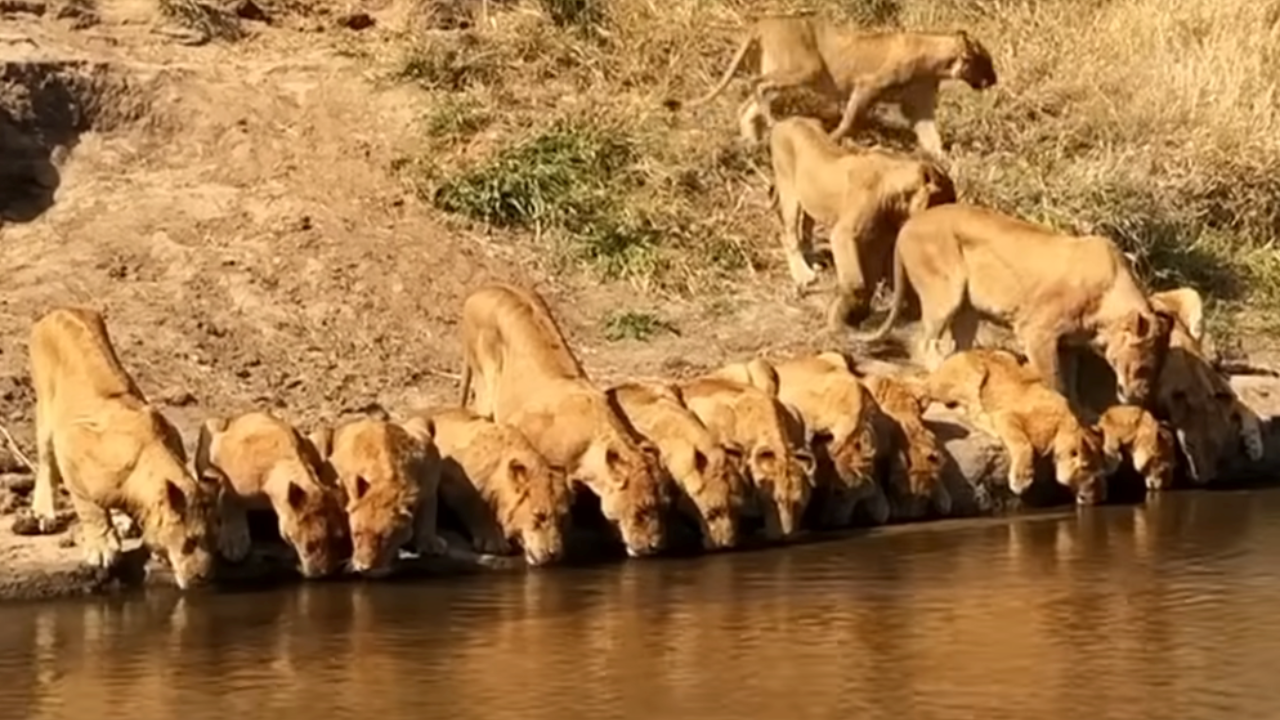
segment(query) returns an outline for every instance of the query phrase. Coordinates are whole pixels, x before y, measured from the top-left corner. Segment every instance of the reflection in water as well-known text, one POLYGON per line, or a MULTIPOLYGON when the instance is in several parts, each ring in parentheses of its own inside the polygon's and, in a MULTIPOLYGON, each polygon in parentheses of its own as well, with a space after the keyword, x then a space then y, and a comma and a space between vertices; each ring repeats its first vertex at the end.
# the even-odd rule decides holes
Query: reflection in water
POLYGON ((1009 522, 954 523, 898 528, 877 536, 795 548, 410 584, 305 584, 291 591, 185 596, 166 590, 124 599, 0 607, 0 718, 138 720, 225 718, 455 718, 459 720, 613 718, 925 718, 1152 719, 1270 717, 1280 712, 1271 677, 1280 657, 1280 521, 1280 492, 1171 494, 1144 505, 1095 508, 1009 522))

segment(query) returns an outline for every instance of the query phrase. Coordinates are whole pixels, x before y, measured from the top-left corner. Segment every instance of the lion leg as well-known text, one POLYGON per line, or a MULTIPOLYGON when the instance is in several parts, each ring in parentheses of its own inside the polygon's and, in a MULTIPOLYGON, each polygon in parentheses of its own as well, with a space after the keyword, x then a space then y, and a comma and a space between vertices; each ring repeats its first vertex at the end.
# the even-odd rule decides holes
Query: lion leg
POLYGON ((242 502, 224 487, 219 500, 218 507, 219 525, 217 541, 219 553, 224 559, 234 563, 243 561, 249 554, 251 547, 251 539, 246 510, 242 502))
POLYGON ((46 412, 42 410, 41 404, 37 402, 36 415, 37 466, 31 508, 41 533, 50 533, 56 530, 56 497, 61 478, 57 462, 57 455, 54 447, 52 427, 48 420, 46 412))
POLYGON ((802 296, 805 290, 815 282, 817 275, 806 258, 804 252, 808 239, 803 231, 804 212, 798 196, 792 187, 786 187, 792 183, 779 183, 777 188, 779 207, 783 229, 781 240, 788 268, 798 296, 802 296))
POLYGON ((1029 367, 1039 376, 1044 383, 1066 397, 1070 403, 1072 399, 1072 389, 1067 388, 1059 366, 1058 335, 1050 333, 1029 333, 1021 330, 1017 335, 1024 352, 1027 357, 1029 367))
POLYGON ((415 520, 414 549, 420 556, 445 554, 448 545, 437 533, 437 527, 439 496, 437 488, 432 488, 423 493, 418 506, 415 520))
POLYGON ((912 88, 902 95, 900 106, 904 115, 910 122, 920 148, 930 157, 944 165, 948 165, 948 158, 943 148, 935 118, 938 83, 912 88))
POLYGON ((86 563, 91 566, 104 569, 112 567, 119 558, 122 548, 121 541, 111 520, 108 510, 87 499, 81 497, 73 492, 70 497, 80 525, 80 534, 79 543, 83 549, 86 563))
POLYGON ((836 275, 836 293, 829 308, 828 327, 831 332, 838 332, 846 324, 855 326, 860 324, 870 315, 871 291, 865 280, 859 249, 859 244, 872 219, 872 210, 861 210, 850 216, 840 219, 831 230, 830 240, 836 275))
POLYGON ((1008 483, 1010 491, 1019 496, 1034 482, 1034 464, 1035 452, 1032 444, 1017 419, 1008 413, 998 412, 991 417, 993 429, 1004 445, 1009 455, 1009 466, 1008 483))
POLYGON ((471 537, 473 549, 478 553, 504 555, 511 553, 511 547, 507 540, 507 534, 490 506, 468 481, 446 474, 441 479, 439 501, 455 513, 471 537))
POLYGON ((750 97, 739 107, 739 125, 740 137, 750 145, 760 145, 764 140, 764 135, 768 126, 765 118, 755 97, 750 97))
POLYGON ((879 88, 856 88, 851 92, 847 101, 840 121, 836 128, 828 134, 829 138, 837 142, 850 133, 856 123, 865 113, 879 93, 879 88))

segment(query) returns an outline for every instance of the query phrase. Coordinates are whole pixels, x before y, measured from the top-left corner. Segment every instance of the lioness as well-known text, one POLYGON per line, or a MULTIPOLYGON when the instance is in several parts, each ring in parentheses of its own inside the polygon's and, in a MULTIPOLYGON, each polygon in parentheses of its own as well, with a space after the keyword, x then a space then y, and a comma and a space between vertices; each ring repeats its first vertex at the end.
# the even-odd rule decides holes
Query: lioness
POLYGON ((876 481, 874 474, 878 448, 872 412, 874 404, 866 388, 849 372, 818 355, 793 358, 773 364, 759 359, 720 368, 712 375, 751 384, 776 397, 784 404, 796 408, 810 436, 816 459, 825 455, 831 463, 824 469, 825 461, 817 464, 814 487, 823 493, 820 524, 825 527, 845 527, 851 523, 856 504, 867 500, 874 520, 887 521, 887 505, 875 503, 876 481))
POLYGON ((658 447, 664 465, 681 492, 677 499, 677 508, 700 525, 704 546, 708 550, 728 548, 736 545, 739 520, 745 500, 746 488, 740 473, 743 452, 742 447, 730 441, 718 442, 698 417, 686 407, 677 387, 663 383, 627 382, 609 388, 607 394, 638 432, 658 447))
POLYGON ((483 418, 467 409, 454 407, 421 409, 412 415, 429 420, 435 427, 434 439, 443 460, 440 491, 442 501, 458 515, 472 537, 474 549, 482 553, 505 554, 510 552, 508 540, 518 541, 529 566, 540 566, 562 559, 564 552, 564 533, 570 521, 570 495, 561 469, 553 468, 516 428, 483 418))
POLYGON ((1059 372, 1058 341, 1099 350, 1116 373, 1119 402, 1144 406, 1153 395, 1169 345, 1170 317, 1153 309, 1130 271, 1128 261, 1111 240, 1101 236, 1070 236, 981 207, 957 203, 934 207, 915 214, 902 225, 894 252, 894 294, 888 318, 867 340, 884 338, 896 322, 909 280, 919 298, 921 310, 921 353, 929 370, 936 369, 945 355, 939 346, 944 332, 950 330, 956 351, 970 349, 982 318, 1011 326, 1036 373, 1076 406, 1075 363, 1059 372))
POLYGON ((1104 475, 1115 469, 1107 467, 1102 438, 1095 428, 1082 424, 1072 412, 1064 397, 1044 384, 1034 372, 1020 363, 1015 355, 1008 351, 985 348, 952 354, 930 374, 926 385, 929 398, 951 408, 959 407, 978 427, 1001 440, 1009 454, 1010 464, 1008 481, 1011 492, 1020 495, 1034 482, 1034 458, 1038 455, 1053 455, 1056 481, 1074 491, 1078 504, 1093 504, 1105 499, 1104 475))
POLYGON ((743 463, 748 477, 756 489, 754 506, 763 514, 766 538, 775 541, 793 536, 798 530, 812 491, 815 457, 797 435, 787 409, 775 398, 755 386, 719 377, 702 377, 681 383, 679 388, 686 405, 721 443, 736 443, 746 451, 743 463))
POLYGON ((600 498, 602 514, 618 528, 629 555, 635 557, 655 554, 666 543, 662 516, 668 500, 657 447, 644 439, 614 410, 604 392, 593 384, 571 351, 543 299, 532 291, 496 282, 473 291, 464 302, 461 325, 465 363, 462 374, 462 403, 465 407, 476 374, 474 408, 479 415, 515 426, 551 464, 566 468, 571 481, 583 484, 600 498))
MULTIPOLYGON (((836 141, 848 134, 865 112, 877 101, 897 102, 912 127, 920 147, 935 158, 946 158, 934 119, 940 82, 949 79, 962 80, 977 91, 994 86, 998 80, 991 54, 980 42, 962 30, 954 33, 867 32, 815 15, 781 15, 758 18, 741 43, 724 75, 708 94, 687 104, 693 108, 711 101, 726 88, 752 48, 758 46, 759 74, 753 82, 753 94, 739 109, 740 130, 744 139, 759 143, 760 126, 774 123, 770 94, 786 86, 804 86, 844 106, 841 121, 829 135, 836 141)), ((667 105, 676 110, 681 103, 669 99, 667 105)))
POLYGON ((1139 407, 1131 405, 1113 405, 1102 414, 1096 426, 1104 439, 1104 451, 1108 458, 1108 465, 1118 466, 1124 454, 1127 454, 1135 471, 1143 477, 1146 487, 1151 490, 1163 490, 1172 486, 1177 460, 1177 453, 1174 436, 1147 411, 1139 407))
POLYGON ((80 528, 80 541, 88 565, 110 568, 120 556, 122 542, 108 514, 119 510, 141 527, 144 545, 170 563, 176 584, 182 589, 205 583, 212 573, 218 485, 199 482, 186 467, 186 455, 179 432, 145 397, 117 357, 101 314, 88 308, 57 307, 34 322, 29 343, 32 382, 36 398, 35 423, 38 465, 31 509, 43 529, 56 520, 55 500, 59 482, 65 481, 80 528))
POLYGON ((892 250, 899 227, 909 216, 928 207, 957 200, 954 183, 944 170, 934 163, 880 150, 847 150, 828 138, 817 119, 795 116, 781 121, 770 130, 770 154, 783 230, 781 238, 790 274, 799 294, 817 279, 804 255, 812 250, 805 215, 829 228, 837 281, 836 296, 830 306, 828 322, 833 332, 846 323, 859 324, 869 315, 871 296, 880 281, 887 278, 892 260, 892 250))
POLYGON ((886 438, 889 451, 887 458, 889 491, 896 507, 901 508, 908 517, 922 516, 929 502, 940 515, 950 515, 952 504, 951 496, 943 481, 943 452, 935 433, 924 423, 923 415, 928 403, 918 386, 902 378, 888 375, 869 375, 860 379, 870 393, 874 406, 883 416, 878 423, 881 437, 886 438))
POLYGON ((1152 307, 1169 313, 1173 319, 1169 353, 1161 371, 1155 405, 1157 415, 1170 423, 1186 458, 1188 474, 1195 483, 1208 483, 1216 479, 1220 461, 1242 445, 1247 457, 1255 461, 1261 459, 1264 449, 1260 421, 1257 415, 1240 400, 1227 381, 1212 365, 1202 347, 1202 300, 1191 287, 1151 294, 1152 307))
POLYGON ((308 437, 323 462, 322 473, 341 488, 346 498, 346 514, 352 545, 351 570, 375 578, 385 577, 392 571, 400 548, 412 541, 414 549, 421 555, 441 554, 448 548, 436 531, 441 464, 439 452, 434 443, 434 426, 421 418, 412 418, 400 423, 363 418, 334 427, 317 427, 308 437))
POLYGON ((339 570, 341 547, 339 541, 345 531, 340 498, 335 487, 324 485, 318 480, 315 457, 309 444, 292 425, 268 412, 248 412, 231 419, 210 417, 201 426, 196 450, 195 467, 198 478, 221 484, 219 549, 223 557, 233 562, 243 560, 250 551, 250 534, 246 510, 268 508, 275 512, 281 537, 293 547, 298 557, 302 576, 312 578, 327 575, 339 570))

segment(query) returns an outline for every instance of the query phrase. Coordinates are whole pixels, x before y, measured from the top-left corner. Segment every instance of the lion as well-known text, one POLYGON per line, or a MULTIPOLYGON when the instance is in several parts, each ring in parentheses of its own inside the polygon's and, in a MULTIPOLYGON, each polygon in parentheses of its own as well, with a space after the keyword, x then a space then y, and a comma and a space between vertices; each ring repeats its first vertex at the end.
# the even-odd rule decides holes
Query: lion
POLYGON ((1242 445, 1247 458, 1256 461, 1262 458, 1264 450, 1262 431, 1259 417, 1240 400, 1227 381, 1211 364, 1203 347, 1203 304, 1198 293, 1189 287, 1155 293, 1149 297, 1153 307, 1169 314, 1173 318, 1169 355, 1162 368, 1155 404, 1156 415, 1170 424, 1187 460, 1188 476, 1199 485, 1216 480, 1220 461, 1242 445))
POLYGON ((36 398, 35 419, 37 465, 32 507, 34 518, 45 532, 56 522, 56 497, 60 482, 65 482, 80 528, 80 541, 87 564, 104 569, 114 566, 122 553, 121 539, 108 514, 114 510, 126 515, 141 528, 144 546, 170 564, 176 585, 182 590, 204 584, 213 576, 218 489, 217 483, 200 482, 186 467, 187 458, 180 433, 146 398, 119 360, 100 312, 83 307, 55 307, 33 324, 29 344, 32 382, 36 398))
MULTIPOLYGON (((758 48, 759 73, 753 81, 753 93, 738 111, 741 136, 749 142, 759 143, 762 125, 773 125, 772 94, 785 88, 803 86, 843 106, 840 122, 829 134, 833 141, 845 137, 875 102, 896 102, 912 127, 921 149, 938 160, 946 159, 935 118, 939 86, 943 80, 961 80, 979 92, 997 84, 998 79, 992 56, 983 44, 961 29, 953 33, 867 32, 816 15, 764 16, 755 21, 717 85, 707 95, 686 104, 689 108, 704 105, 723 92, 754 46, 758 48)), ((668 99, 667 106, 679 110, 681 102, 668 99)))
POLYGON ((909 280, 921 307, 920 351, 926 368, 934 371, 945 357, 940 346, 943 333, 950 330, 954 351, 971 349, 981 318, 1011 326, 1032 369, 1077 408, 1076 362, 1059 369, 1058 342, 1099 351, 1117 375, 1117 400, 1123 404, 1146 405, 1153 396, 1169 346, 1171 318, 1154 310, 1133 276, 1126 258, 1110 239, 1097 235, 1072 237, 983 207, 957 203, 933 207, 915 214, 903 224, 896 243, 893 268, 894 292, 890 312, 878 330, 862 340, 881 340, 897 322, 909 280))
POLYGON ((1147 489, 1156 491, 1170 488, 1173 483, 1177 460, 1177 451, 1173 434, 1159 423, 1153 415, 1142 408, 1131 405, 1114 405, 1105 410, 1095 426, 1104 439, 1104 452, 1108 458, 1108 464, 1114 467, 1119 465, 1127 454, 1135 471, 1143 477, 1147 489))
POLYGON ((740 472, 743 456, 743 448, 732 441, 717 441, 705 425, 685 404, 678 387, 667 383, 651 382, 626 382, 612 387, 605 392, 640 434, 658 447, 664 465, 680 492, 677 498, 677 508, 701 527, 705 550, 732 548, 737 543, 739 519, 743 510, 747 490, 740 472))
POLYGON ((207 418, 200 428, 195 459, 196 477, 221 484, 218 546, 222 556, 233 563, 243 560, 250 552, 250 532, 246 512, 252 509, 271 509, 276 513, 280 536, 293 547, 298 557, 301 574, 307 578, 323 577, 337 571, 341 564, 341 540, 346 529, 338 489, 322 484, 318 479, 317 460, 310 445, 292 425, 268 412, 254 411, 231 418, 207 418))
POLYGON ((462 405, 466 406, 474 386, 473 409, 481 416, 516 427, 551 464, 566 468, 572 483, 582 484, 600 499, 602 513, 618 530, 629 557, 652 556, 665 546, 664 512, 670 501, 657 447, 642 438, 610 404, 604 392, 591 381, 568 346, 545 301, 534 291, 503 283, 491 283, 474 290, 464 301, 461 326, 463 342, 462 405))
POLYGON ((889 469, 886 475, 890 496, 907 517, 921 517, 929 504, 942 516, 951 514, 952 499, 943 479, 944 454, 936 435, 924 422, 923 415, 929 404, 919 383, 910 378, 887 375, 867 375, 860 380, 870 393, 878 433, 889 452, 881 454, 880 465, 889 469))
POLYGON ((719 442, 736 444, 744 449, 743 466, 747 477, 755 489, 753 506, 763 514, 766 539, 780 541, 796 535, 812 493, 816 460, 796 425, 790 410, 774 397, 754 385, 712 376, 697 378, 680 383, 679 390, 685 404, 712 433, 719 442))
POLYGON ((949 408, 960 408, 976 426, 1000 440, 1009 454, 1010 466, 1008 478, 1009 490, 1021 496, 1034 480, 1034 460, 1036 456, 1053 456, 1056 481, 1072 490, 1079 504, 1102 503, 1106 493, 1104 477, 1114 471, 1108 464, 1101 435, 1094 427, 1081 423, 1061 394, 1047 386, 1035 372, 1020 363, 1016 355, 1009 351, 984 348, 954 353, 929 374, 926 385, 927 397, 949 408))
POLYGON ((812 248, 805 220, 806 216, 828 227, 837 280, 836 296, 829 308, 828 325, 834 332, 845 323, 860 324, 870 312, 872 294, 880 281, 887 278, 892 260, 892 250, 899 227, 910 215, 932 206, 956 201, 955 185, 949 175, 934 163, 880 150, 848 150, 829 139, 816 119, 793 116, 779 122, 770 131, 770 152, 777 198, 783 229, 782 244, 796 292, 801 295, 818 277, 805 258, 812 248))
POLYGON ((509 541, 518 541, 529 566, 542 566, 562 559, 565 551, 564 534, 570 523, 571 499, 562 469, 552 467, 521 433, 511 426, 486 419, 465 408, 432 407, 416 411, 411 415, 431 421, 435 428, 434 440, 443 460, 440 489, 442 502, 456 513, 470 534, 476 552, 505 555, 511 552, 509 541))
POLYGON ((444 554, 448 546, 436 531, 441 465, 440 453, 434 442, 435 427, 430 421, 414 417, 398 423, 370 418, 360 418, 335 427, 319 426, 308 437, 321 461, 324 480, 340 487, 345 499, 345 509, 352 546, 351 570, 374 579, 384 577, 392 572, 400 548, 411 543, 414 550, 423 556, 444 554))
POLYGON ((874 424, 874 403, 865 387, 845 368, 838 368, 820 354, 770 363, 758 358, 722 367, 711 375, 753 385, 797 411, 811 438, 810 445, 818 461, 815 473, 815 487, 823 496, 819 524, 824 527, 845 527, 851 524, 856 504, 866 501, 873 519, 882 524, 888 519, 888 507, 878 496, 874 470, 879 449, 874 424))

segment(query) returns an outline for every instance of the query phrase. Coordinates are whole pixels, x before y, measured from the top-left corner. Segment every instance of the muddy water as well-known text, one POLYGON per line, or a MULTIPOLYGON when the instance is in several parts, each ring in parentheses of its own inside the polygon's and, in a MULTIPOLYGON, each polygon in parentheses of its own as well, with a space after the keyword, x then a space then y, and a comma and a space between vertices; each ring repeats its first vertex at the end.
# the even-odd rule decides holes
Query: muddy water
POLYGON ((1172 494, 1153 505, 1065 513, 1010 522, 988 521, 917 526, 868 537, 766 552, 410 584, 314 585, 290 590, 183 598, 167 591, 129 599, 0 607, 0 718, 96 720, 405 718, 642 719, 954 718, 958 719, 1267 718, 1280 716, 1280 492, 1172 494))

